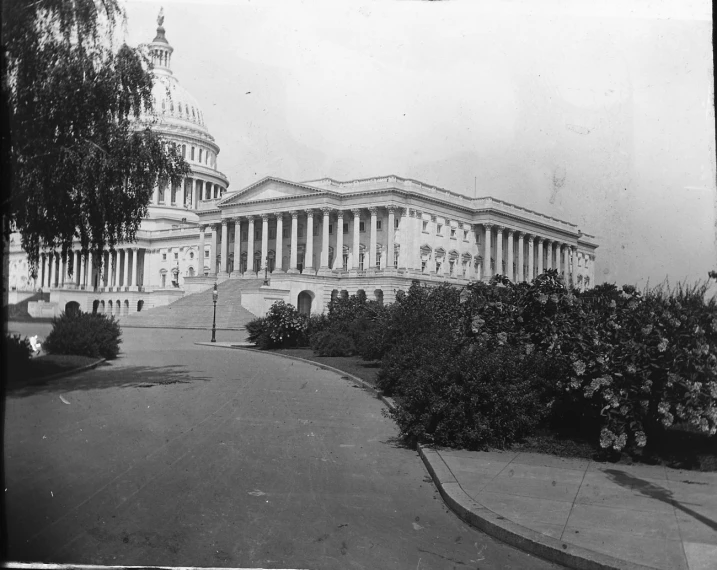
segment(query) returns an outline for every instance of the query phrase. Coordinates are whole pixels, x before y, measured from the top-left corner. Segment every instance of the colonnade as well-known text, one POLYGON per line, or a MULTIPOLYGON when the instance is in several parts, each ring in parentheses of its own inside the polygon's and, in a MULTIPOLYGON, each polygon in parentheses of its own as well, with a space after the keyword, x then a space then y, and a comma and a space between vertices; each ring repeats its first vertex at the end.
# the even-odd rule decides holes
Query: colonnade
POLYGON ((157 185, 154 189, 152 199, 152 205, 164 205, 197 209, 200 201, 220 198, 224 193, 226 189, 221 185, 202 179, 189 177, 184 179, 182 183, 175 187, 169 185, 161 191, 157 185))
MULTIPOLYGON (((229 217, 212 226, 209 260, 209 275, 229 276, 230 234, 233 230, 233 274, 263 272, 270 260, 270 239, 273 246, 274 271, 292 274, 309 272, 323 275, 345 269, 352 275, 362 270, 391 272, 397 269, 414 274, 426 274, 459 278, 489 280, 494 274, 502 274, 514 282, 529 281, 546 270, 557 269, 568 283, 573 282, 578 255, 577 245, 499 224, 458 222, 445 217, 443 233, 426 230, 426 213, 418 209, 390 206, 341 209, 326 207, 229 217), (321 224, 319 264, 314 266, 314 224, 321 224), (385 226, 383 243, 379 245, 377 237, 379 214, 385 226), (285 223, 290 225, 289 244, 283 244, 285 223), (349 220, 353 222, 352 230, 344 234, 343 227, 349 220), (270 220, 275 220, 275 235, 270 237, 270 220), (288 253, 288 268, 282 264, 282 257, 288 253), (386 253, 384 267, 380 261, 381 251, 386 253), (368 234, 367 244, 361 241, 361 234, 368 234), (364 233, 361 229, 362 217, 367 226, 364 233), (242 267, 242 251, 245 250, 246 262, 242 267), (331 263, 330 250, 333 243, 334 257, 331 263), (302 252, 306 263, 299 262, 302 252), (301 220, 303 233, 298 232, 301 220), (400 222, 394 230, 397 216, 400 222), (330 232, 331 223, 335 231, 330 232)), ((204 253, 206 241, 206 225, 200 225, 199 251, 204 253)), ((431 219, 435 224, 436 216, 431 214, 431 219)))
MULTIPOLYGON (((146 270, 140 273, 139 266, 140 248, 134 246, 107 250, 100 253, 102 264, 97 263, 100 259, 97 252, 89 253, 75 248, 63 256, 60 252, 54 251, 42 253, 40 258, 39 279, 40 287, 50 289, 60 288, 71 289, 94 290, 98 287, 119 290, 138 291, 146 270)), ((148 262, 149 256, 144 254, 144 265, 148 262)))

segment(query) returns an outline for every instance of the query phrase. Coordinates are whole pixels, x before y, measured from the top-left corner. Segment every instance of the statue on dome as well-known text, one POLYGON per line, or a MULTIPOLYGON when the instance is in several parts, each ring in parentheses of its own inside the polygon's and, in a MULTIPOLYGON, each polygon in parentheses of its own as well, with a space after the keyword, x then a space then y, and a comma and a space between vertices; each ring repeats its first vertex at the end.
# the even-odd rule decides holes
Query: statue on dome
POLYGON ((161 27, 163 25, 164 19, 163 11, 163 7, 161 7, 160 10, 157 20, 157 24, 161 27))

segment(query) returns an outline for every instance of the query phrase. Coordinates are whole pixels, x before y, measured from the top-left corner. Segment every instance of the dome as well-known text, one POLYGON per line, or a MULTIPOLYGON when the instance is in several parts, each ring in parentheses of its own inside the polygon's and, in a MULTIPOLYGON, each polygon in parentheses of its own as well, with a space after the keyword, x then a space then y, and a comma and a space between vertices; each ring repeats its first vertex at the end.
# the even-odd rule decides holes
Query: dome
POLYGON ((148 54, 151 60, 154 83, 152 92, 154 109, 151 116, 143 116, 144 120, 154 123, 161 128, 163 126, 199 131, 204 139, 208 138, 213 140, 206 127, 203 113, 196 100, 179 82, 173 75, 171 68, 171 59, 173 48, 166 39, 165 32, 163 25, 164 18, 162 10, 158 19, 157 35, 151 43, 147 44, 148 54))
POLYGON ((204 120, 203 112, 195 99, 178 81, 173 75, 155 74, 152 94, 154 107, 154 114, 160 122, 200 130, 208 133, 204 120))

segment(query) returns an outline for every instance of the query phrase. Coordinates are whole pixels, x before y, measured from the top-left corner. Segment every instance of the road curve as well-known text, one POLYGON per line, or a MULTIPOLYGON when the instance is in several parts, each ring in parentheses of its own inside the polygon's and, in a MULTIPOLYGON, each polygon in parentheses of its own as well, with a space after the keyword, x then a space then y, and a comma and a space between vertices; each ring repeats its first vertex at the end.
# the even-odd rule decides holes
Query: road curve
POLYGON ((10 393, 6 400, 5 480, 11 560, 65 563, 334 569, 558 568, 501 543, 467 526, 446 508, 416 452, 397 445, 395 425, 382 415, 383 403, 333 372, 273 355, 195 345, 207 332, 152 329, 125 329, 122 357, 109 364, 49 385, 10 393))

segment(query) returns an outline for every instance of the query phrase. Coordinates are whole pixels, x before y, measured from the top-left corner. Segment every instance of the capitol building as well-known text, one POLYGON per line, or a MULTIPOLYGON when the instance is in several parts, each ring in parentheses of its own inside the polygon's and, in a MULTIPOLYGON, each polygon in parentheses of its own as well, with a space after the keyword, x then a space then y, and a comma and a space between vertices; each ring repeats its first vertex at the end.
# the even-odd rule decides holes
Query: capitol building
POLYGON ((28 310, 32 316, 52 316, 72 307, 122 316, 162 306, 231 280, 246 280, 235 301, 254 314, 262 316, 275 300, 285 300, 306 313, 322 313, 332 298, 363 290, 369 299, 392 303, 398 290, 406 290, 415 279, 426 284, 450 283, 460 285, 502 274, 513 282, 529 281, 547 269, 556 269, 577 289, 593 287, 596 240, 573 224, 492 197, 470 197, 415 180, 392 175, 343 181, 326 178, 296 182, 269 176, 232 192, 228 178, 218 168, 219 147, 207 127, 200 105, 180 84, 171 69, 173 51, 160 22, 155 39, 147 46, 155 79, 153 115, 142 118, 159 134, 179 149, 192 170, 180 185, 154 189, 152 200, 135 241, 101 252, 82 252, 78 243, 69 260, 56 251, 44 251, 36 278, 32 278, 17 233, 10 238, 10 303, 14 303, 40 292, 50 293, 50 301, 29 303, 28 310))

